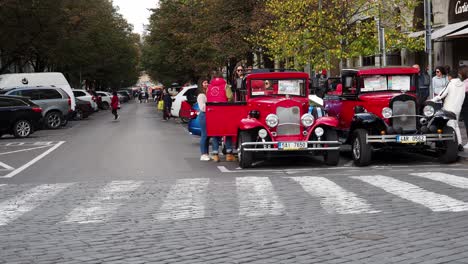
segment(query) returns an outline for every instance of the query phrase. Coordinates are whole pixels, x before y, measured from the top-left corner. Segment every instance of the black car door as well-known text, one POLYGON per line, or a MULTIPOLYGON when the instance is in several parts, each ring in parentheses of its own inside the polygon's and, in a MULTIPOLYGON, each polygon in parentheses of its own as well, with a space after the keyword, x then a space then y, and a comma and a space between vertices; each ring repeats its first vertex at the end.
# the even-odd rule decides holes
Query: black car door
POLYGON ((25 104, 19 100, 18 100, 11 98, 0 98, 0 129, 1 131, 5 131, 9 129, 13 124, 12 124, 16 118, 17 114, 18 116, 18 111, 24 110, 23 109, 25 105, 25 104))

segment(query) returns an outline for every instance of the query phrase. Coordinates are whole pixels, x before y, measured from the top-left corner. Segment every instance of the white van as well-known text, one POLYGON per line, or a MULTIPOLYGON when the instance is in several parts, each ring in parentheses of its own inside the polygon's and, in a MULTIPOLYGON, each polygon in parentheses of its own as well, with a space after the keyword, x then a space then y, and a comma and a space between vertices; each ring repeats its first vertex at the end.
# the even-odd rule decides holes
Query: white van
POLYGON ((39 73, 18 73, 4 74, 0 75, 0 89, 20 87, 45 86, 54 86, 62 89, 68 94, 71 99, 71 106, 72 110, 75 110, 75 97, 70 86, 68 82, 62 73, 58 72, 41 72, 39 73))

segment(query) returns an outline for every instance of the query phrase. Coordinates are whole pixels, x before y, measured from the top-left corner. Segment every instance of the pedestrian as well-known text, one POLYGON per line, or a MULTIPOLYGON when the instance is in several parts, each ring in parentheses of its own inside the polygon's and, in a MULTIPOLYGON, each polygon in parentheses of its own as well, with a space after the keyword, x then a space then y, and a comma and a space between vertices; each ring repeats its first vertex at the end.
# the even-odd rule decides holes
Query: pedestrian
POLYGON ((465 84, 460 80, 459 75, 457 70, 451 70, 448 74, 448 78, 449 82, 446 88, 442 91, 440 95, 434 97, 435 101, 444 99, 443 105, 443 109, 447 111, 453 112, 456 116, 456 120, 449 120, 447 125, 454 129, 457 137, 458 143, 458 150, 463 151, 462 139, 460 131, 458 124, 459 117, 465 97, 465 84))
POLYGON ((197 102, 199 107, 199 111, 198 116, 201 132, 200 143, 200 150, 201 154, 200 161, 209 161, 210 159, 208 152, 209 143, 207 134, 206 123, 206 105, 207 99, 206 94, 209 84, 208 79, 201 79, 198 86, 199 88, 199 93, 197 97, 197 102))
POLYGON ((143 90, 141 90, 138 95, 139 103, 141 104, 143 100, 143 96, 144 94, 143 90))
POLYGON ((414 68, 418 69, 418 90, 417 92, 418 104, 421 105, 426 101, 429 96, 429 90, 430 82, 431 82, 429 74, 425 71, 421 70, 420 66, 418 64, 414 64, 413 67, 414 68))
POLYGON ((164 104, 163 113, 163 121, 168 121, 171 116, 172 99, 171 96, 167 90, 165 89, 163 92, 163 100, 164 104))
POLYGON ((443 67, 439 66, 435 68, 435 75, 432 79, 432 83, 434 95, 439 95, 441 91, 445 88, 448 83, 448 80, 446 76, 445 75, 445 70, 443 67))
POLYGON ((119 99, 117 93, 117 91, 113 91, 113 95, 111 101, 112 114, 114 115, 114 120, 115 120, 119 119, 119 115, 118 115, 117 111, 119 107, 119 99))
POLYGON ((243 91, 242 93, 243 88, 242 87, 242 83, 245 76, 244 73, 244 69, 242 65, 240 65, 236 67, 236 70, 233 75, 231 82, 231 86, 234 92, 234 99, 237 101, 244 101, 245 95, 243 91))
MULTIPOLYGON (((233 101, 233 93, 231 87, 222 77, 221 73, 217 72, 214 76, 209 85, 206 94, 207 98, 207 102, 225 103, 233 101)), ((218 162, 220 161, 219 154, 219 150, 220 142, 222 141, 222 137, 212 137, 212 157, 213 161, 218 162)), ((225 139, 226 155, 226 161, 235 161, 235 158, 233 154, 232 141, 232 137, 226 135, 225 139)))
MULTIPOLYGON (((461 112, 461 117, 463 118, 465 129, 468 138, 468 66, 465 66, 461 68, 459 72, 462 79, 463 79, 465 90, 465 96, 461 112)), ((464 144, 464 149, 468 149, 468 143, 464 144)))

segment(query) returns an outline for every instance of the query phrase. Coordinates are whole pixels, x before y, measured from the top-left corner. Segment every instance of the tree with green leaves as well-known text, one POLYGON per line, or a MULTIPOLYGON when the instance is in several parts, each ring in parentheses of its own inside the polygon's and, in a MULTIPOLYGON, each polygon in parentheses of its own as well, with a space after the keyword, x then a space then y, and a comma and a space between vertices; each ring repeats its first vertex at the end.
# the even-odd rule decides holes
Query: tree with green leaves
POLYGON ((258 9, 263 5, 263 1, 257 0, 236 1, 216 0, 161 0, 158 8, 154 9, 150 19, 149 34, 145 39, 143 51, 143 65, 152 78, 159 80, 166 84, 176 81, 196 80, 198 77, 210 75, 211 71, 226 66, 231 72, 237 63, 248 58, 249 54, 254 50, 255 46, 247 37, 258 31, 262 22, 266 24, 266 18, 259 15, 258 9))
POLYGON ((134 84, 139 76, 138 64, 139 60, 139 37, 132 33, 132 28, 113 6, 111 0, 27 0, 21 1, 5 0, 0 3, 0 54, 2 63, 0 73, 4 72, 13 65, 17 66, 20 72, 25 65, 32 65, 35 72, 48 71, 59 71, 64 73, 74 87, 80 87, 81 81, 85 79, 97 84, 97 88, 116 88, 134 84))

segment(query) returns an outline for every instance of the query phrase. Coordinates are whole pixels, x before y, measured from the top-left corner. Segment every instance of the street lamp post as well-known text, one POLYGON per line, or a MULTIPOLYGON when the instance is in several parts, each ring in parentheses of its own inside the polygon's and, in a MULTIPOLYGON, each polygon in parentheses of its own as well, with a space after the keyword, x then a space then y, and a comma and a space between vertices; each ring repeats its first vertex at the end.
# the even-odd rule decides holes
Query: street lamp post
MULTIPOLYGON (((432 41, 431 36, 432 32, 431 19, 431 0, 424 0, 424 7, 425 29, 425 43, 426 53, 428 57, 428 61, 429 73, 428 73, 431 81, 432 80, 432 72, 433 65, 432 56, 432 41)), ((430 80, 429 91, 429 98, 433 99, 433 90, 432 81, 431 82, 430 80)))

